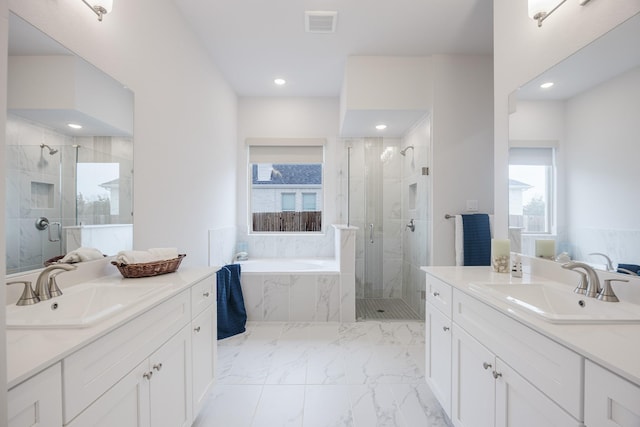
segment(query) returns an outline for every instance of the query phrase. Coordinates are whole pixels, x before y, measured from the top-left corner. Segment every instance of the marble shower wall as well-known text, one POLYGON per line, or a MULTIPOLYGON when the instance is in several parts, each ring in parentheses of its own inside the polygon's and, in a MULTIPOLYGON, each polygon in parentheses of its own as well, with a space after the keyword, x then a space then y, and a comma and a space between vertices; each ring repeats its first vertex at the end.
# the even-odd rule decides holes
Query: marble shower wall
POLYGON ((403 235, 402 272, 403 276, 402 285, 402 298, 414 311, 424 317, 425 309, 425 274, 419 267, 429 265, 430 253, 430 241, 429 230, 431 226, 431 219, 429 213, 431 200, 430 181, 430 175, 422 175, 422 167, 430 167, 430 118, 426 117, 414 126, 403 138, 402 147, 414 146, 414 148, 407 151, 402 163, 402 222, 405 226, 413 218, 415 225, 415 231, 404 228, 403 235))

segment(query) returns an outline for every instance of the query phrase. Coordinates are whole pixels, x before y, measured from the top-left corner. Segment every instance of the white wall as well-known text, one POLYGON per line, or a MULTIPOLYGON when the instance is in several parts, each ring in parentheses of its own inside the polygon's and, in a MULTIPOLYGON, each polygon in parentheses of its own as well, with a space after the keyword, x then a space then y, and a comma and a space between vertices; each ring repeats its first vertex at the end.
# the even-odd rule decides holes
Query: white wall
POLYGON ((142 0, 131 2, 116 2, 113 11, 100 23, 82 2, 43 2, 39 0, 10 0, 10 9, 127 86, 135 93, 134 155, 135 172, 134 185, 134 247, 141 249, 156 246, 175 246, 188 255, 183 264, 206 265, 208 249, 208 229, 233 226, 235 218, 236 97, 194 35, 188 28, 171 0, 142 0))
POLYGON ((596 252, 607 253, 615 262, 640 264, 640 200, 637 196, 637 185, 640 181, 640 169, 637 164, 640 157, 640 145, 638 139, 640 128, 640 68, 636 68, 567 101, 567 133, 566 148, 568 160, 566 164, 567 192, 567 223, 575 258, 590 260, 587 253, 596 252))
POLYGON ((333 256, 333 242, 334 232, 330 225, 337 220, 337 202, 339 182, 338 174, 340 165, 339 161, 343 155, 343 148, 337 140, 339 119, 339 99, 331 97, 289 98, 277 98, 243 97, 238 100, 237 178, 237 216, 238 240, 247 241, 249 245, 249 255, 255 257, 333 256), (272 235, 248 235, 248 197, 247 138, 324 138, 328 141, 325 150, 324 183, 324 214, 323 225, 324 231, 322 235, 294 236, 272 235))
POLYGON ((345 90, 343 101, 346 109, 365 110, 377 109, 384 110, 425 110, 430 107, 432 94, 431 78, 430 74, 432 67, 430 57, 361 56, 350 56, 346 65, 344 86, 345 90))
POLYGON ((567 2, 545 20, 541 28, 527 15, 527 0, 494 0, 494 112, 495 145, 494 156, 495 172, 494 176, 495 194, 495 232, 497 237, 506 239, 508 227, 508 189, 506 184, 508 177, 508 131, 509 111, 508 100, 509 94, 520 86, 634 14, 640 12, 640 0, 620 0, 614 1, 598 0, 589 2, 586 6, 579 6, 578 2, 567 2))
MULTIPOLYGON (((494 204, 492 179, 493 175, 493 159, 492 62, 490 56, 459 56, 439 55, 434 57, 434 97, 432 121, 432 208, 430 216, 433 222, 430 265, 455 265, 454 240, 454 221, 443 218, 445 214, 458 214, 466 211, 466 200, 477 200, 479 212, 491 213, 494 204)), ((507 186, 504 180, 505 191, 507 186)))

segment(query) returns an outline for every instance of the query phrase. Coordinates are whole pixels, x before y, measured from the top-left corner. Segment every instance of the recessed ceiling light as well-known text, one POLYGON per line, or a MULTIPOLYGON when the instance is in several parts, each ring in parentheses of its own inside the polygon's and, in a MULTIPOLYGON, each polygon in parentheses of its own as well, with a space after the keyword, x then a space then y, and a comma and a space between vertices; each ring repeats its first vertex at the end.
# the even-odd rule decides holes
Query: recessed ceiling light
POLYGON ((67 126, 73 129, 81 129, 82 127, 81 125, 73 123, 69 123, 68 125, 67 123, 67 126))
POLYGON ((286 84, 286 81, 284 79, 280 78, 276 78, 274 81, 275 84, 281 86, 286 84))
POLYGON ((544 89, 546 89, 551 87, 555 84, 552 82, 546 82, 540 85, 540 87, 544 89))
POLYGON ((378 130, 383 130, 387 128, 387 125, 383 124, 379 124, 374 127, 378 130))

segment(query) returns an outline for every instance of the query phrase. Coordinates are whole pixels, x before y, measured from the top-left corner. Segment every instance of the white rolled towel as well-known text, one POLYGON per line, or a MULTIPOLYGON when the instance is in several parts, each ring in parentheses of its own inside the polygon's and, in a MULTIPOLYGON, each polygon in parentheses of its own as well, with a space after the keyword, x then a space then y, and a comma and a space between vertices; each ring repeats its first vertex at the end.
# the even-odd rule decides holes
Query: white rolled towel
POLYGON ((102 259, 104 257, 101 251, 95 248, 85 247, 80 247, 66 254, 62 259, 57 262, 62 263, 74 263, 94 260, 98 259, 102 259))
POLYGON ((125 264, 133 264, 153 262, 160 260, 148 251, 143 251, 131 250, 129 251, 120 251, 116 256, 116 261, 125 264))
POLYGON ((153 255, 156 256, 158 260, 168 260, 177 258, 179 254, 177 248, 151 248, 147 250, 153 255))

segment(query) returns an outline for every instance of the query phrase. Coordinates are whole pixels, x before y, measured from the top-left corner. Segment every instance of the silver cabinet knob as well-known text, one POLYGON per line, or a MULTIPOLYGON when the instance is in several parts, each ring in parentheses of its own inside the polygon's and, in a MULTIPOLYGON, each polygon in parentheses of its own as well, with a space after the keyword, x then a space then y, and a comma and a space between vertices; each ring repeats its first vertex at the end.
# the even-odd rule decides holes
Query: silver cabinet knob
POLYGON ((450 330, 450 327, 444 326, 443 327, 443 331, 444 331, 446 332, 450 330))
POLYGON ((486 370, 492 367, 492 364, 486 363, 488 362, 483 362, 483 368, 486 370))
POLYGON ((502 377, 502 373, 496 372, 498 371, 493 371, 492 374, 495 379, 499 379, 497 378, 502 377))
POLYGON ((149 371, 151 372, 147 372, 143 374, 143 377, 148 380, 150 380, 153 374, 153 372, 149 371))
POLYGON ((435 297, 437 297, 441 294, 440 293, 436 291, 431 294, 435 297))
POLYGON ((198 326, 194 328, 194 332, 198 333, 199 331, 200 333, 201 328, 202 327, 198 326))
POLYGON ((208 292, 204 292, 203 295, 204 298, 208 298, 210 295, 210 293, 208 292))
POLYGON ((153 364, 153 369, 157 371, 160 371, 161 370, 163 365, 161 364, 163 363, 158 363, 154 365, 153 364))

